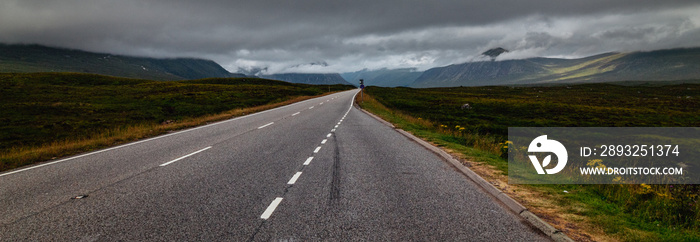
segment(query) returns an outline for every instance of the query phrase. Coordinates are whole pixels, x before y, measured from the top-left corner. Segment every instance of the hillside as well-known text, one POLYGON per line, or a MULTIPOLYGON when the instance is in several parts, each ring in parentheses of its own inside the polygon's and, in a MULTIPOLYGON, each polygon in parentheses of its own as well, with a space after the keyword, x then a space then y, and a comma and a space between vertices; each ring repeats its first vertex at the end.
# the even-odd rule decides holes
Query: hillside
POLYGON ((12 45, 0 44, 0 72, 5 73, 62 72, 68 72, 89 73, 122 77, 158 80, 181 80, 217 77, 243 77, 243 75, 230 73, 218 64, 210 60, 187 58, 162 59, 125 56, 49 47, 37 45, 12 45))
POLYGON ((466 63, 435 68, 427 70, 409 86, 413 87, 439 87, 526 84, 562 82, 606 82, 634 80, 639 81, 662 81, 700 79, 700 48, 689 48, 643 52, 619 53, 608 53, 577 59, 534 58, 519 60, 489 61, 466 63))
POLYGON ((354 84, 358 83, 360 79, 364 79, 365 85, 370 86, 393 87, 408 86, 423 73, 410 68, 398 69, 388 69, 384 68, 377 70, 364 70, 353 72, 341 73, 341 76, 346 80, 354 84))
POLYGON ((287 82, 318 85, 340 84, 347 85, 351 85, 337 73, 329 74, 300 73, 286 73, 282 74, 263 75, 259 77, 267 79, 279 80, 287 82))

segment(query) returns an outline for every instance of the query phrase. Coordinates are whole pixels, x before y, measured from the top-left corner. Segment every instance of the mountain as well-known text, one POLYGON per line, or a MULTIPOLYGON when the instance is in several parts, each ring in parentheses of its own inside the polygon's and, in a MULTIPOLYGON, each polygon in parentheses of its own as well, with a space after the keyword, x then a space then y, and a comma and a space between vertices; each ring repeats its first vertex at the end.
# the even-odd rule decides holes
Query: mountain
POLYGON ((189 58, 182 58, 162 59, 116 55, 42 46, 38 45, 14 45, 0 44, 0 72, 19 72, 23 73, 36 72, 73 72, 90 73, 114 76, 158 80, 174 80, 197 79, 215 77, 244 77, 244 75, 231 73, 213 61, 209 60, 189 58))
POLYGON ((283 74, 261 75, 259 77, 267 79, 279 80, 294 83, 298 83, 319 85, 338 84, 351 85, 337 73, 329 74, 300 73, 285 73, 283 74))
POLYGON ((466 63, 435 68, 427 70, 409 86, 414 87, 438 87, 525 84, 567 82, 601 82, 624 81, 662 81, 700 79, 700 48, 684 48, 678 49, 623 53, 612 52, 578 59, 532 58, 519 60, 487 61, 466 63))
POLYGON ((370 71, 366 69, 360 71, 344 73, 339 74, 345 79, 352 83, 359 85, 359 80, 362 79, 365 81, 365 85, 370 86, 392 87, 407 86, 414 82, 422 73, 412 68, 396 69, 388 69, 384 68, 384 69, 370 71))

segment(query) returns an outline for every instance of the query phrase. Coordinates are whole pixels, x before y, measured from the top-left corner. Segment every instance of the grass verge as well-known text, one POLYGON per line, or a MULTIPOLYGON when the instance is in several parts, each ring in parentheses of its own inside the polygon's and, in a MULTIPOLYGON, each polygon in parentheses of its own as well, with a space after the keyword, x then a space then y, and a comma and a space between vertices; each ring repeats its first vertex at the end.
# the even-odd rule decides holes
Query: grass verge
MULTIPOLYGON (((398 128, 403 129, 446 150, 462 160, 465 165, 524 205, 530 210, 577 241, 700 241, 697 195, 697 185, 671 187, 658 185, 649 186, 633 185, 515 185, 507 183, 507 161, 502 157, 504 139, 497 131, 511 123, 527 123, 533 120, 502 117, 510 114, 502 112, 490 112, 490 117, 475 115, 470 117, 475 125, 455 125, 470 115, 459 115, 459 105, 465 102, 451 103, 450 96, 481 95, 469 100, 475 108, 487 109, 496 106, 508 106, 508 102, 523 107, 519 95, 510 88, 503 89, 512 99, 501 97, 502 93, 480 90, 450 89, 427 89, 379 88, 371 87, 364 95, 364 101, 358 105, 394 124, 398 128), (445 111, 445 103, 456 104, 457 110, 445 111), (398 97, 410 97, 413 101, 398 100, 398 97), (489 126, 484 124, 490 121, 498 124, 489 126), (490 104, 494 104, 489 108, 478 104, 490 104), (440 121, 423 118, 427 116, 440 121), (382 100, 375 99, 378 94, 382 100)), ((577 98, 581 96, 558 92, 547 101, 559 100, 551 104, 541 101, 528 101, 539 109, 561 114, 559 108, 578 109, 574 114, 586 118, 585 111, 596 113, 591 118, 608 115, 603 105, 584 108, 566 103, 566 98, 577 98)), ((667 108, 670 113, 684 113, 664 122, 691 122, 696 122, 698 118, 687 118, 695 113, 682 109, 698 105, 688 101, 685 94, 679 108, 667 108)), ((638 109, 624 107, 616 106, 606 107, 619 118, 610 121, 600 118, 604 122, 628 122, 623 117, 628 113, 633 117, 639 113, 638 109)), ((662 111, 638 121, 651 123, 665 115, 662 111)), ((621 92, 612 91, 602 95, 617 95, 624 99, 630 98, 621 92)), ((553 90, 543 87, 536 95, 553 90)), ((651 96, 651 100, 665 102, 669 101, 651 96)), ((698 88, 682 86, 685 91, 698 88)), ((569 117, 562 116, 558 119, 567 121, 569 117)), ((600 100, 606 102, 616 102, 616 100, 600 100)), ((638 90, 624 90, 632 93, 638 90)), ((651 110, 641 110, 648 114, 651 110)), ((677 91, 669 95, 678 95, 677 91)), ((650 109, 642 105, 641 109, 650 109)))

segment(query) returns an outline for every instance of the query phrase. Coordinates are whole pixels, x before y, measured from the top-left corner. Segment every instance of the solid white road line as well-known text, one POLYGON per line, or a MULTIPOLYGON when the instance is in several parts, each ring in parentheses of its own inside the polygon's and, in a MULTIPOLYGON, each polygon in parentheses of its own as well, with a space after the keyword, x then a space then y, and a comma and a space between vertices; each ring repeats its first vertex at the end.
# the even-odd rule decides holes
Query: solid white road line
POLYGON ((325 144, 327 141, 327 139, 325 139, 321 141, 321 144, 325 144))
POLYGON ((162 164, 158 166, 165 166, 170 164, 188 157, 201 152, 208 149, 213 148, 210 146, 205 148, 194 152, 176 159, 173 160, 162 164))
POLYGON ((295 112, 297 113, 292 114, 292 116, 295 116, 301 113, 299 112, 295 112))
POLYGON ((303 172, 297 172, 288 182, 287 184, 290 185, 296 184, 295 183, 302 173, 303 172))
POLYGON ((272 214, 276 208, 281 202, 284 199, 280 197, 277 197, 276 199, 272 201, 272 202, 267 208, 261 216, 260 218, 263 219, 267 220, 272 214))
MULTIPOLYGON (((72 160, 84 157, 109 151, 131 146, 176 135, 201 129, 247 118, 269 112, 273 111, 303 104, 314 100, 312 99, 286 105, 279 107, 258 112, 243 116, 217 122, 180 131, 146 139, 113 147, 95 151, 88 153, 50 162, 21 169, 0 174, 0 177, 30 170, 63 162, 72 160)), ((354 101, 354 95, 353 98, 354 101)))
POLYGON ((314 157, 311 157, 307 158, 307 159, 304 163, 303 165, 307 166, 308 165, 309 165, 314 157))
POLYGON ((321 147, 322 146, 318 146, 314 151, 314 153, 318 153, 320 151, 321 147))
POLYGON ((274 124, 274 122, 270 122, 270 123, 264 125, 257 128, 257 129, 261 129, 273 124, 274 124))

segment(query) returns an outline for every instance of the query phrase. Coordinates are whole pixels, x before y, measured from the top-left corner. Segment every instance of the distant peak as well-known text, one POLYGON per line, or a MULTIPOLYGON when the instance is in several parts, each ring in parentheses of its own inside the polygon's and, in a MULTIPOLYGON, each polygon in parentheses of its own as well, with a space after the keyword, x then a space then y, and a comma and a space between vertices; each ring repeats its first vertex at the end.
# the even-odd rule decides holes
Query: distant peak
POLYGON ((496 59, 495 58, 503 53, 509 52, 509 51, 503 48, 499 47, 495 48, 493 48, 486 51, 482 53, 482 55, 490 57, 492 61, 496 59))

